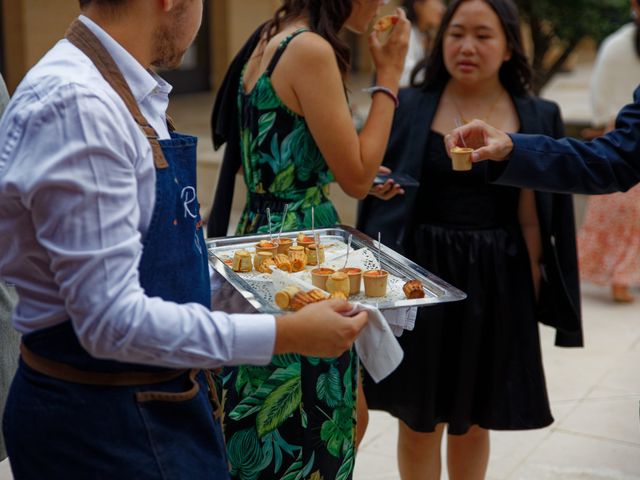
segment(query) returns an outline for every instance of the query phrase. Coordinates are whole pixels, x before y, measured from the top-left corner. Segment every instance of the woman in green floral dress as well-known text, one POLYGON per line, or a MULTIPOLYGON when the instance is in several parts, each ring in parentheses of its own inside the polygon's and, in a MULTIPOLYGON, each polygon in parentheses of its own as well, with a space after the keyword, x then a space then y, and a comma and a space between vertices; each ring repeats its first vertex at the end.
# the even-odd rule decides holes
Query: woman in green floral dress
MULTIPOLYGON (((336 36, 343 25, 357 32, 364 32, 377 13, 382 0, 285 0, 273 19, 265 25, 260 42, 242 72, 238 88, 239 127, 243 174, 248 191, 247 202, 237 232, 243 234, 268 231, 266 209, 270 207, 274 229, 284 222, 284 230, 302 230, 311 228, 311 208, 315 213, 315 227, 333 226, 338 222, 338 215, 328 196, 329 183, 336 181, 347 194, 359 198, 367 194, 380 165, 386 147, 395 105, 394 99, 407 47, 409 25, 403 12, 398 12, 399 22, 383 44, 375 35, 371 37, 371 52, 378 69, 378 84, 386 89, 385 95, 374 95, 369 118, 359 136, 352 124, 343 82, 349 65, 349 48, 336 36), (281 218, 285 203, 289 205, 287 218, 281 218)), ((224 426, 232 478, 244 480, 267 479, 348 479, 352 477, 355 450, 358 361, 353 350, 335 359, 321 359, 290 354, 274 356, 270 365, 264 367, 246 366, 226 369, 223 373, 224 426)))

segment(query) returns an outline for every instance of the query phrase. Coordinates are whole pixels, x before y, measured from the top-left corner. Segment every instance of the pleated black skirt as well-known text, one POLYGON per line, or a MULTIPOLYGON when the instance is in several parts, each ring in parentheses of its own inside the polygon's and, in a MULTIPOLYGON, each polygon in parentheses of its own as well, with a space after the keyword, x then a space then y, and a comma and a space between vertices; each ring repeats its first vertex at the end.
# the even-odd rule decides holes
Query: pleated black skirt
POLYGON ((430 271, 467 293, 468 297, 464 301, 420 308, 414 331, 404 333, 399 340, 404 350, 404 360, 393 374, 378 384, 365 374, 364 384, 367 401, 371 409, 385 410, 418 432, 432 432, 438 423, 447 423, 449 434, 465 434, 473 424, 490 430, 520 430, 541 428, 553 423, 545 382, 535 310, 535 299, 527 250, 518 225, 479 229, 457 229, 450 226, 420 225, 415 230, 415 260, 430 271))

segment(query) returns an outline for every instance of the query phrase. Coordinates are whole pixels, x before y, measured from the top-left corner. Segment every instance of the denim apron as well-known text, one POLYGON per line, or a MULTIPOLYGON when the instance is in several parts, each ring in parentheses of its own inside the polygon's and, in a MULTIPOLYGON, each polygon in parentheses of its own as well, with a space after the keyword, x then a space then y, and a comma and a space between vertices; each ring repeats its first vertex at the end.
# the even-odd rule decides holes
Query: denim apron
MULTIPOLYGON (((8 398, 3 425, 14 478, 19 479, 228 479, 226 456, 215 399, 215 389, 209 373, 193 369, 181 371, 93 358, 81 346, 71 324, 67 322, 29 334, 23 338, 21 361, 8 398)), ((140 113, 128 87, 108 53, 84 25, 75 21, 66 37, 87 54, 129 107, 152 144, 156 169, 156 200, 139 267, 141 285, 148 295, 179 303, 197 302, 209 308, 211 297, 206 250, 196 194, 196 138, 171 132, 171 139, 159 141, 140 113)))

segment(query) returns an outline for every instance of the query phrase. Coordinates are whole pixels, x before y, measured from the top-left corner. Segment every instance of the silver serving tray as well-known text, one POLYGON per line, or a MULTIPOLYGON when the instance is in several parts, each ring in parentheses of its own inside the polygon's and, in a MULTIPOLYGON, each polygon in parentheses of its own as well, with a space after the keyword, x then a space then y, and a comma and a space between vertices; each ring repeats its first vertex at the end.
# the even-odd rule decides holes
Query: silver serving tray
MULTIPOLYGON (((382 310, 421 306, 457 301, 465 299, 466 294, 410 260, 382 244, 380 254, 380 260, 383 268, 393 275, 405 281, 417 279, 422 282, 425 292, 425 297, 420 299, 389 300, 384 298, 365 298, 357 301, 374 306, 382 310)), ((251 251, 256 243, 270 238, 268 234, 213 238, 206 240, 210 265, 219 273, 257 310, 262 313, 276 314, 283 312, 251 286, 250 283, 224 263, 220 257, 234 250, 244 248, 251 251)), ((377 242, 358 230, 345 225, 339 225, 331 228, 317 229, 315 234, 320 234, 323 243, 337 240, 346 243, 350 234, 353 235, 351 244, 353 249, 357 250, 364 247, 377 251, 377 242)), ((296 239, 298 231, 282 233, 282 237, 296 239)), ((303 231, 309 235, 308 230, 303 231)))

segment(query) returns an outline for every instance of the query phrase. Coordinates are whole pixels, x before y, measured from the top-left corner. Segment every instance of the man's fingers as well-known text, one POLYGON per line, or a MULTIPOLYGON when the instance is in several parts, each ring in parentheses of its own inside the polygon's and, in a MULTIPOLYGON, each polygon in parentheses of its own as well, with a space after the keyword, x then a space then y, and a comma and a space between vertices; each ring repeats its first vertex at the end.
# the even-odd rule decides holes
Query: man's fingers
POLYGON ((337 313, 345 313, 350 311, 354 308, 353 307, 350 303, 344 300, 332 299, 334 300, 329 300, 327 301, 330 307, 337 313))
POLYGON ((491 159, 496 157, 494 150, 491 146, 482 147, 477 149, 473 151, 471 158, 472 162, 478 162, 491 159))

